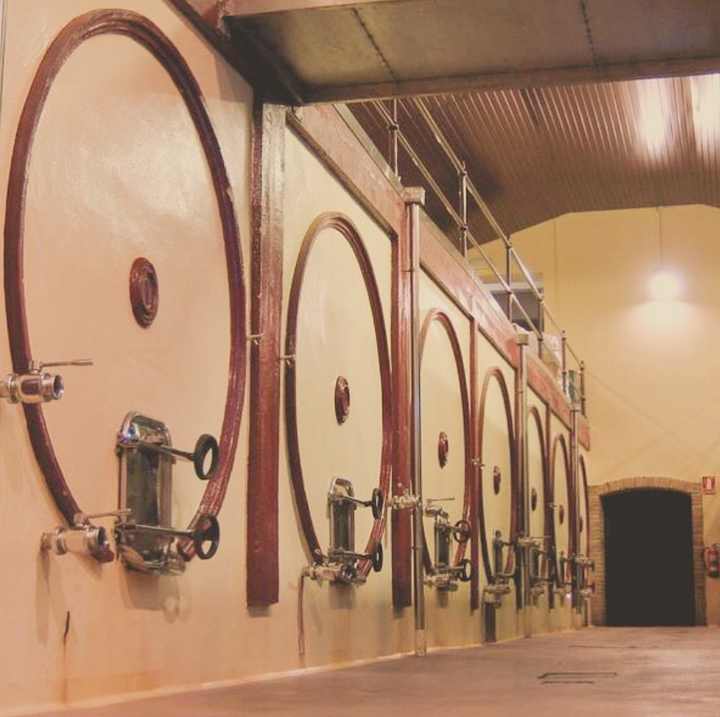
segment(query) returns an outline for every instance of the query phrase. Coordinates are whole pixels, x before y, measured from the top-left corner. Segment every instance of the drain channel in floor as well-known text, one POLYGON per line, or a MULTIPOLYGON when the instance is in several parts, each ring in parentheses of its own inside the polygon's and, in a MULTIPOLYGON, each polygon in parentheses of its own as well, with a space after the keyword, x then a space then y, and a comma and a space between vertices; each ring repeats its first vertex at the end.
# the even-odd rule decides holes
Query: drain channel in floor
POLYGON ((617 678, 617 672, 549 672, 538 676, 538 678, 544 684, 595 684, 596 681, 617 678))

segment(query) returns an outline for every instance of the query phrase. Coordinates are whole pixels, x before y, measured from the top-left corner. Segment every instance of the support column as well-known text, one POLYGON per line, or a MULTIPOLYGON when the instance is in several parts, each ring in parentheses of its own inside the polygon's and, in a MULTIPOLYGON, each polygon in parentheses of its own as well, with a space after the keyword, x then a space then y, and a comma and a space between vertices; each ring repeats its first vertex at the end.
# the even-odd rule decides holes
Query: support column
POLYGON ((266 103, 256 94, 253 117, 252 158, 252 248, 250 314, 250 383, 248 480, 247 497, 247 603, 250 607, 270 605, 279 601, 279 538, 278 505, 280 391, 280 369, 283 280, 283 267, 285 120, 286 107, 266 103))

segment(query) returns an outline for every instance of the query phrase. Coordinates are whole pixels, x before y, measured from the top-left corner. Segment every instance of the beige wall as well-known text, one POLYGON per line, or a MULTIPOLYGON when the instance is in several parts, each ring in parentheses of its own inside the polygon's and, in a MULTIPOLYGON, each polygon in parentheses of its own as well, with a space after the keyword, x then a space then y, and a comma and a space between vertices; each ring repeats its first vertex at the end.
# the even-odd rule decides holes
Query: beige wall
MULTIPOLYGON (((95 368, 66 370, 67 396, 44 411, 58 457, 74 494, 86 511, 110 510, 117 506, 118 482, 114 437, 127 411, 139 410, 167 422, 176 446, 189 449, 200 432, 219 433, 224 409, 229 346, 228 295, 221 228, 200 144, 178 92, 150 54, 125 36, 91 38, 70 57, 53 86, 38 131, 31 163, 25 233, 25 288, 33 355, 46 361, 92 356, 95 368), (131 315, 127 287, 130 265, 137 256, 147 256, 158 268, 161 308, 151 330, 139 329, 131 315)), ((247 679, 309 666, 333 665, 410 651, 413 644, 412 610, 391 610, 390 536, 385 535, 386 568, 358 589, 307 582, 304 588, 306 659, 297 654, 297 612, 300 570, 308 563, 290 485, 283 425, 280 446, 280 603, 254 611, 245 607, 246 493, 248 430, 246 397, 240 440, 226 501, 220 515, 222 542, 216 559, 191 563, 183 576, 157 578, 129 573, 117 562, 101 566, 83 557, 39 554, 39 536, 62 522, 33 456, 21 408, 0 403, 0 524, 7 549, 0 584, 0 633, 3 637, 0 677, 0 715, 39 706, 102 700, 131 693, 247 679)), ((327 488, 334 474, 352 478, 358 497, 367 497, 378 479, 381 440, 379 370, 365 291, 353 255, 334 229, 324 231, 311 255, 300 305, 297 357, 300 441, 310 508, 322 547, 328 545, 327 488), (351 385, 351 420, 340 428, 335 421, 332 398, 336 376, 344 375, 351 385)), ((228 169, 248 277, 250 250, 250 133, 252 92, 163 0, 121 0, 120 6, 149 16, 179 49, 200 85, 228 169)), ((391 307, 391 244, 388 237, 292 131, 286 131, 285 300, 301 241, 313 220, 324 211, 343 212, 356 224, 373 263, 389 338, 391 307)), ((22 105, 44 50, 68 21, 89 10, 119 5, 101 0, 9 0, 0 143, 1 150, 0 203, 5 201, 9 161, 22 105)), ((452 353, 441 332, 430 334, 425 372, 429 467, 440 429, 451 436, 451 460, 442 477, 428 472, 428 485, 442 498, 449 494, 453 521, 459 518, 464 493, 461 400, 452 353)), ((469 645, 483 640, 481 611, 470 612, 468 584, 443 597, 428 589, 428 641, 431 646, 469 645)), ((509 521, 509 459, 502 403, 494 392, 488 403, 488 464, 502 466, 504 488, 498 498, 488 496, 488 520, 507 532, 509 521)), ((422 279, 421 309, 443 308, 456 326, 470 386, 470 322, 432 281, 422 279)), ((174 468, 173 522, 182 527, 193 514, 203 489, 187 465, 174 468)), ((485 340, 479 339, 479 381, 489 366, 501 365, 513 401, 514 372, 485 340)), ((518 635, 513 596, 507 596, 497 623, 500 640, 518 635)), ((551 618, 541 605, 538 630, 570 624, 565 610, 551 618)), ((370 526, 368 511, 359 511, 357 523, 358 548, 363 548, 370 526)), ((3 372, 11 370, 7 331, 0 333, 3 372)))
MULTIPOLYGON (((33 355, 46 361, 92 356, 95 368, 65 370, 66 396, 45 410, 50 434, 71 488, 86 511, 108 510, 117 507, 118 473, 114 439, 127 410, 140 410, 167 421, 177 446, 191 448, 200 432, 218 433, 222 421, 229 352, 229 314, 222 239, 207 168, 181 98, 156 60, 131 39, 114 36, 91 39, 69 58, 52 88, 38 131, 31 162, 26 221, 25 287, 33 355), (161 296, 157 324, 145 332, 134 323, 128 300, 128 277, 133 258, 146 255, 157 267, 161 296), (187 286, 202 287, 190 295, 187 286)), ((88 559, 39 554, 39 536, 61 522, 31 451, 21 408, 4 403, 0 407, 0 522, 8 546, 0 591, 0 631, 3 635, 0 709, 80 700, 183 684, 229 679, 257 669, 247 657, 263 635, 262 621, 243 621, 244 485, 233 480, 220 519, 224 537, 216 560, 191 564, 183 577, 154 579, 126 572, 119 563, 100 566, 88 559)), ((249 257, 249 133, 251 92, 166 3, 130 0, 119 5, 145 14, 171 38, 197 77, 228 166, 245 258, 249 257)), ((62 27, 91 8, 117 7, 117 2, 9 0, 1 127, 2 203, 19 113, 43 52, 62 27)), ((185 463, 175 468, 174 520, 184 526, 194 510, 203 487, 185 463)), ((247 440, 244 420, 235 474, 244 472, 247 440)), ((7 332, 0 331, 3 374, 11 369, 7 332)))
MULTIPOLYGON (((567 215, 514 235, 512 240, 527 263, 542 275, 549 304, 576 350, 587 362, 588 413, 592 429, 592 453, 588 460, 588 481, 593 484, 635 476, 662 476, 696 482, 704 475, 720 473, 720 442, 718 438, 716 414, 720 399, 720 382, 716 379, 720 344, 715 328, 720 316, 720 284, 717 280, 717 268, 720 264, 720 209, 703 206, 662 207, 662 236, 665 264, 676 268, 685 279, 683 299, 675 302, 651 301, 647 284, 659 261, 659 229, 657 208, 567 215)), ((720 541, 720 496, 704 496, 706 542, 720 541)), ((708 621, 717 624, 720 592, 716 581, 708 580, 708 621)))

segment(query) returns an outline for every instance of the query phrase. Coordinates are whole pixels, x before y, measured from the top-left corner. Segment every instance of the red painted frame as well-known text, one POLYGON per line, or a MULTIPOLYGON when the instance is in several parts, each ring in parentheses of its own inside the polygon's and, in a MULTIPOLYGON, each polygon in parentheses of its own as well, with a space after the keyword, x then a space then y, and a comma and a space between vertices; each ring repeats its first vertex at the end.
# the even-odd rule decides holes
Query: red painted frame
MULTIPOLYGON (((542 500, 538 502, 538 507, 543 511, 543 536, 549 536, 552 523, 552 519, 548 525, 549 482, 548 443, 546 437, 546 431, 543 425, 543 419, 537 406, 531 406, 527 414, 532 417, 537 431, 541 448, 542 476, 542 481, 543 493, 542 500)), ((549 567, 547 558, 543 558, 542 563, 542 574, 546 575, 549 567)), ((547 543, 543 547, 548 548, 547 543)))
MULTIPOLYGON (((576 515, 575 504, 576 500, 575 491, 572 479, 568 445, 564 434, 560 433, 555 435, 552 441, 552 446, 550 454, 550 500, 548 500, 548 506, 555 503, 555 483, 556 479, 555 470, 557 451, 561 448, 565 468, 568 503, 567 510, 568 544, 568 558, 575 553, 575 525, 576 515)), ((554 549, 555 555, 554 559, 556 580, 558 587, 561 580, 559 565, 559 556, 557 550, 557 536, 555 532, 555 523, 553 510, 548 508, 551 530, 551 544, 554 549)))
MULTIPOLYGON (((292 279, 288 303, 285 355, 285 411, 286 436, 292 485, 301 526, 311 562, 316 562, 323 554, 314 526, 307 498, 300 451, 297 420, 297 401, 296 354, 299 305, 307 264, 316 240, 321 233, 328 229, 334 229, 348 242, 360 267, 369 299, 375 332, 381 384, 382 418, 382 442, 379 484, 384 496, 389 496, 392 467, 392 392, 389 350, 380 296, 371 261, 358 230, 348 217, 337 213, 326 213, 321 215, 312 223, 303 240, 292 279)), ((383 511, 383 515, 374 521, 365 552, 369 553, 381 539, 384 531, 387 511, 383 511)), ((367 577, 371 568, 371 561, 366 559, 359 562, 359 568, 367 577)))
MULTIPOLYGON (((478 455, 481 465, 483 460, 483 433, 487 396, 490 383, 493 379, 498 383, 501 391, 506 414, 507 428, 511 461, 511 504, 510 509, 511 515, 510 536, 504 536, 504 540, 512 540, 516 537, 517 529, 518 506, 520 501, 517 465, 515 427, 509 390, 502 370, 498 367, 490 367, 485 374, 481 391, 477 415, 478 455)), ((477 494, 477 506, 480 538, 483 561, 487 582, 492 583, 493 571, 486 531, 483 495, 482 488, 487 471, 483 468, 480 472, 477 494)), ((515 559, 514 552, 510 549, 504 570, 506 574, 514 571, 515 559)))
MULTIPOLYGON (((444 330, 452 349, 461 395, 463 419, 463 433, 465 458, 464 465, 464 490, 462 519, 473 523, 472 485, 474 474, 472 467, 470 409, 468 393, 468 385, 462 353, 457 333, 449 316, 443 311, 439 309, 432 309, 426 314, 420 333, 420 357, 421 365, 428 334, 433 323, 438 322, 444 330)), ((426 536, 423 530, 424 562, 426 571, 432 573, 434 568, 428 547, 426 536)), ((455 566, 464 558, 467 542, 462 542, 458 546, 454 560, 455 566)), ((473 565, 473 571, 477 570, 477 565, 473 565)))

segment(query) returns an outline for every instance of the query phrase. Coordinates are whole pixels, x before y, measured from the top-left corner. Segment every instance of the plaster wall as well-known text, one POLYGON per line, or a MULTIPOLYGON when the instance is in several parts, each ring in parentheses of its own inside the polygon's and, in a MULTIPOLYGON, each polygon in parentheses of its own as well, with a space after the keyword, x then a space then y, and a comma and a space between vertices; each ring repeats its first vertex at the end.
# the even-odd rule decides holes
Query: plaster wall
MULTIPOLYGON (((87 513, 117 508, 118 471, 113 442, 126 412, 137 409, 167 422, 177 447, 190 448, 200 432, 218 434, 223 414, 229 355, 229 304, 222 236, 208 169, 182 99, 158 61, 127 37, 105 36, 89 39, 69 58, 52 87, 37 133, 29 174, 25 238, 25 290, 33 355, 43 361, 91 357, 95 367, 65 370, 66 396, 45 410, 50 436, 71 488, 87 513), (136 256, 146 256, 157 266, 161 308, 152 330, 142 330, 133 320, 128 297, 129 267, 136 256)), ((0 405, 0 524, 12 545, 0 583, 0 630, 3 634, 0 709, 6 710, 226 679, 257 670, 252 646, 263 642, 264 623, 247 621, 243 608, 244 496, 242 481, 232 482, 221 517, 223 537, 217 561, 191 563, 184 577, 155 579, 127 572, 118 562, 102 566, 84 558, 50 556, 39 551, 40 534, 63 522, 47 491, 31 449, 21 407, 0 405)), ((183 55, 200 85, 228 167, 244 256, 249 254, 249 139, 251 91, 164 2, 128 1, 120 6, 142 13, 161 28, 183 55)), ((4 209, 9 162, 22 105, 44 52, 61 28, 80 14, 119 3, 11 0, 7 4, 7 40, 0 129, 2 201, 4 209)), ((203 488, 185 463, 175 468, 174 522, 186 526, 203 488)), ((235 462, 237 474, 245 470, 247 438, 244 421, 235 462)), ((0 331, 4 373, 11 370, 7 331, 0 331)))

